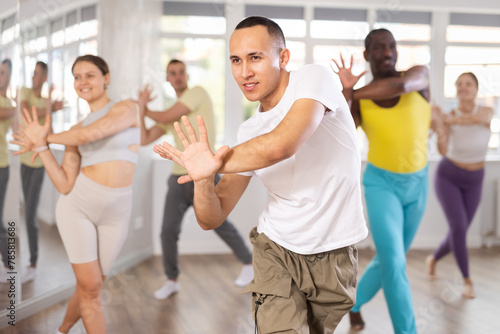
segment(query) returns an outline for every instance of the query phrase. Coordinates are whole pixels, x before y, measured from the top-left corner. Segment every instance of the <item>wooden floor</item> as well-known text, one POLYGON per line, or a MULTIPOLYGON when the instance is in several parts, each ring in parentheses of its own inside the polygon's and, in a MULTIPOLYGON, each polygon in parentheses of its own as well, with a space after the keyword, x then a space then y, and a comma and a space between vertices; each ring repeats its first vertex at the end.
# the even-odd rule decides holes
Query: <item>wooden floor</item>
MULTIPOLYGON (((232 255, 199 255, 195 256, 181 256, 180 261, 182 273, 180 277, 181 291, 168 300, 156 301, 152 294, 164 281, 160 257, 154 257, 106 282, 103 297, 108 334, 246 334, 255 333, 250 312, 249 295, 240 295, 240 289, 232 284, 239 272, 240 265, 232 255)), ((430 251, 410 251, 408 255, 408 273, 413 294, 418 333, 447 334, 500 334, 500 247, 499 248, 470 250, 471 274, 475 284, 477 297, 473 300, 463 300, 460 295, 462 284, 458 270, 452 257, 448 257, 439 263, 438 270, 440 280, 433 282, 426 281, 424 259, 430 251)), ((5 329, 0 333, 54 334, 63 317, 67 302, 63 302, 17 323, 15 329, 5 329)), ((362 334, 387 334, 393 332, 383 294, 379 293, 374 299, 363 307, 362 312, 367 325, 362 334)), ((369 250, 360 250, 360 273, 374 254, 369 250)), ((345 316, 335 333, 351 333, 345 316)), ((73 334, 85 333, 81 321, 69 332, 73 334)))

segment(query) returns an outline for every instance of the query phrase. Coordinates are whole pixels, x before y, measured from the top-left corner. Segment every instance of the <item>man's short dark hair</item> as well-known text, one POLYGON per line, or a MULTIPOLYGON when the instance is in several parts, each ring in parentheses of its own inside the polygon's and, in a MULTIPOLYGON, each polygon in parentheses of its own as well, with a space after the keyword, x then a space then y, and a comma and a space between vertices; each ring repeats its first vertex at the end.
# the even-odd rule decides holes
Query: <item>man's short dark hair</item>
POLYGON ((41 61, 37 61, 35 67, 39 65, 42 70, 45 76, 46 75, 48 74, 48 67, 46 63, 41 61))
POLYGON ((384 28, 379 28, 381 29, 375 29, 369 32, 364 41, 365 49, 368 50, 372 42, 373 37, 381 33, 388 33, 392 35, 392 33, 388 30, 384 28))
POLYGON ((171 64, 184 64, 182 65, 186 66, 184 62, 178 59, 174 58, 170 60, 167 65, 167 69, 171 64))
POLYGON ((273 40, 275 45, 278 49, 280 51, 286 47, 285 38, 282 30, 278 24, 272 20, 268 18, 260 16, 251 16, 244 19, 236 26, 235 30, 243 29, 244 28, 248 28, 260 25, 266 27, 269 34, 273 40))

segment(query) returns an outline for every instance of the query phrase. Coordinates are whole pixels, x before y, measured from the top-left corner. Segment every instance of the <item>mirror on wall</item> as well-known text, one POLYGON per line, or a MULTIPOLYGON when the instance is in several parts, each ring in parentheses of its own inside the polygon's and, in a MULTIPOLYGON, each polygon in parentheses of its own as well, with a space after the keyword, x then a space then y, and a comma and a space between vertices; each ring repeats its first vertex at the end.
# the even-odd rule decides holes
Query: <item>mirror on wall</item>
MULTIPOLYGON (((73 31, 67 32, 64 25, 65 23, 74 29, 79 12, 72 12, 71 15, 54 17, 60 9, 44 7, 40 1, 32 0, 20 0, 19 5, 20 39, 20 57, 22 64, 22 84, 20 88, 19 104, 21 109, 35 107, 41 121, 45 122, 47 99, 51 90, 52 127, 54 132, 62 131, 61 124, 72 118, 67 109, 60 106, 68 105, 64 95, 65 82, 64 71, 64 58, 73 50, 78 48, 78 44, 64 36, 73 35, 73 31)), ((20 221, 23 226, 23 239, 20 244, 20 250, 23 258, 22 297, 23 301, 45 294, 64 285, 74 281, 74 276, 56 226, 55 215, 55 207, 59 194, 48 177, 39 158, 31 161, 32 152, 20 156, 20 176, 21 190, 20 221)), ((51 150, 60 163, 65 148, 51 145, 51 150)))
POLYGON ((20 254, 19 247, 23 239, 21 223, 19 217, 20 181, 19 158, 11 155, 17 147, 8 143, 17 124, 17 103, 18 91, 21 79, 20 74, 21 70, 19 36, 19 30, 16 0, 7 0, 0 2, 0 225, 0 257, 3 261, 0 265, 0 314, 15 314, 15 308, 19 303, 22 294, 20 281, 23 259, 20 254))
MULTIPOLYGON (((130 19, 121 19, 139 8, 122 6, 123 1, 106 1, 54 2, 54 6, 47 7, 44 2, 36 0, 19 0, 20 36, 22 71, 22 84, 20 90, 20 105, 24 107, 34 106, 43 110, 45 100, 50 93, 52 108, 52 132, 57 133, 65 131, 82 120, 90 111, 88 103, 78 97, 75 91, 71 67, 78 56, 88 54, 101 55, 110 65, 111 77, 108 93, 113 99, 129 98, 135 95, 141 82, 142 76, 138 59, 144 48, 138 47, 139 35, 136 27, 125 32, 120 26, 130 27, 130 19), (117 48, 103 49, 102 39, 120 40, 120 52, 116 52, 117 48), (113 12, 112 18, 104 23, 98 21, 98 17, 107 16, 113 12), (127 71, 119 71, 115 65, 128 63, 127 71), (118 8, 129 11, 123 15, 115 15, 118 8), (103 36, 103 25, 106 29, 108 35, 103 36), (135 74, 131 79, 130 73, 135 74), (127 49, 132 52, 123 52, 127 49)), ((20 245, 22 255, 25 260, 25 271, 29 273, 31 267, 36 268, 36 273, 30 281, 23 284, 22 301, 34 301, 47 294, 53 295, 61 291, 72 291, 75 278, 58 230, 56 224, 55 209, 60 194, 53 185, 50 179, 40 163, 31 164, 29 158, 20 158, 21 184, 20 196, 21 202, 20 219, 25 235, 20 245)), ((115 263, 115 267, 126 266, 150 254, 149 239, 151 232, 148 224, 142 224, 145 226, 130 233, 115 263)), ((149 212, 143 213, 142 207, 137 204, 133 208, 132 220, 149 221, 149 212)), ((58 163, 62 161, 65 147, 61 145, 51 144, 50 148, 58 163)), ((148 178, 147 168, 137 168, 136 180, 140 183, 139 177, 148 178)), ((139 192, 148 189, 134 190, 134 200, 143 201, 139 192)), ((134 5, 135 1, 128 1, 134 5)))

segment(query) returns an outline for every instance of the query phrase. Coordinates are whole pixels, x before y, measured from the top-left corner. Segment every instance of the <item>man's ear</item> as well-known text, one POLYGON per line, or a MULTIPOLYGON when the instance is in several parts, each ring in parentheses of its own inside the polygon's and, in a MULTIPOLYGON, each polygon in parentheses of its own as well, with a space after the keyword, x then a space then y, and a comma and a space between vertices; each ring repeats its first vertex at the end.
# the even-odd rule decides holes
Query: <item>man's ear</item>
POLYGON ((368 57, 366 49, 363 51, 363 56, 366 61, 368 61, 368 57))
POLYGON ((286 49, 281 50, 279 54, 279 59, 280 69, 286 69, 286 67, 290 59, 290 53, 289 49, 285 48, 286 49))

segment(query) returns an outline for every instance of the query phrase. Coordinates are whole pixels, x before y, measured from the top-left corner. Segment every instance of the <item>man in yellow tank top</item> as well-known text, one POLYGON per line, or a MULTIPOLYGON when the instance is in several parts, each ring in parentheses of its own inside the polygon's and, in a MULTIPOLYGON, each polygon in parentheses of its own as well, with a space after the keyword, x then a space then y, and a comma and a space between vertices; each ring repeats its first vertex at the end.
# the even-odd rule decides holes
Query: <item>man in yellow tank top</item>
POLYGON ((396 42, 391 32, 385 29, 378 29, 370 32, 365 40, 364 59, 369 62, 373 80, 362 88, 354 90, 354 86, 365 72, 357 76, 352 74, 351 67, 347 67, 341 55, 341 63, 334 61, 339 69, 337 73, 343 85, 343 93, 351 108, 351 113, 357 126, 361 126, 369 141, 368 161, 363 176, 363 183, 370 228, 376 248, 376 254, 364 272, 358 285, 356 304, 350 313, 351 325, 353 329, 360 330, 365 327, 360 312, 361 305, 369 301, 382 287, 387 302, 395 333, 413 334, 417 332, 410 288, 406 274, 406 254, 416 233, 425 209, 428 191, 427 168, 427 141, 431 111, 429 100, 429 87, 428 68, 424 66, 415 66, 403 72, 396 71, 397 51, 396 42))

